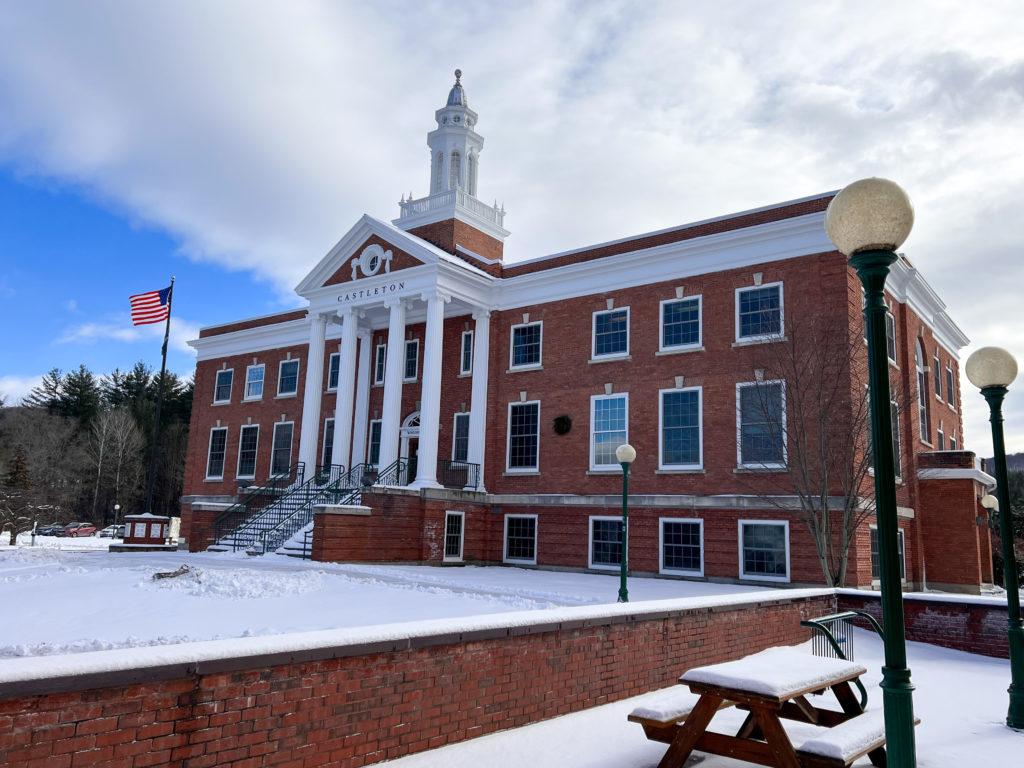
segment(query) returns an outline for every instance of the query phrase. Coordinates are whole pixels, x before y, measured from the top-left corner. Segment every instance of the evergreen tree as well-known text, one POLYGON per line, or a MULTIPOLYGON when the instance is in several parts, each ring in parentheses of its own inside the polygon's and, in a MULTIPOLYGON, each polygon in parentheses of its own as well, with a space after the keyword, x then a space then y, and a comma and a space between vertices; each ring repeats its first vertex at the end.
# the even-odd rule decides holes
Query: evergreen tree
POLYGON ((44 408, 51 412, 57 412, 60 408, 63 385, 63 376, 58 368, 53 368, 44 375, 40 384, 32 388, 27 396, 23 399, 22 404, 27 407, 34 408, 44 408))
POLYGON ((75 419, 83 426, 89 425, 99 412, 101 400, 101 389, 95 376, 82 363, 76 371, 70 372, 64 378, 59 400, 58 412, 67 418, 75 419))
POLYGON ((8 488, 22 490, 27 490, 30 486, 30 478, 27 457, 24 448, 19 445, 15 449, 7 464, 6 471, 3 480, 3 485, 8 488))

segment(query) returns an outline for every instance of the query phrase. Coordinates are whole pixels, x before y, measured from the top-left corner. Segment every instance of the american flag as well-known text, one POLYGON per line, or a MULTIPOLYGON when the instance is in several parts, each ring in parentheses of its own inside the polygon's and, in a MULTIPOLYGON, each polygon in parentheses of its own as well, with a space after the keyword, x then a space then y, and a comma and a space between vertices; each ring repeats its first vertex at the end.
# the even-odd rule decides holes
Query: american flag
POLYGON ((130 297, 132 325, 141 325, 162 322, 168 318, 170 310, 170 300, 171 286, 164 289, 142 293, 130 297))

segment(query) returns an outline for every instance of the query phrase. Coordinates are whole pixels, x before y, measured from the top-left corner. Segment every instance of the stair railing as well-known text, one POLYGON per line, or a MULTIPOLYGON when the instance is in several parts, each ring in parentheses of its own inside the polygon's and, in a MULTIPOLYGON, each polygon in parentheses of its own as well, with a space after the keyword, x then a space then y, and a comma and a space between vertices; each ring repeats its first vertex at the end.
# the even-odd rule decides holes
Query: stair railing
POLYGON ((304 479, 305 466, 303 462, 298 462, 284 471, 270 476, 263 484, 250 486, 242 493, 234 504, 225 510, 215 518, 212 525, 214 542, 219 541, 246 523, 268 506, 268 500, 278 498, 291 486, 297 483, 301 484, 304 479))

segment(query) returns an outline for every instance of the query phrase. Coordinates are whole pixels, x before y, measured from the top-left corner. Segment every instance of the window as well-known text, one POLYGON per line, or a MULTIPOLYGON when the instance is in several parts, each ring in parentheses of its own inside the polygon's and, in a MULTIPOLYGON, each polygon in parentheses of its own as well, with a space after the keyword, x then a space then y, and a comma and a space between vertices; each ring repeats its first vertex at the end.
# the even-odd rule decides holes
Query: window
POLYGON ((941 451, 945 450, 945 436, 942 422, 940 421, 937 428, 937 449, 941 451))
POLYGON ((896 334, 895 321, 894 316, 887 310, 885 317, 886 341, 886 348, 887 356, 890 362, 896 364, 897 360, 896 334))
POLYGON ((329 358, 327 385, 327 391, 336 391, 338 387, 340 366, 340 353, 332 353, 329 358))
POLYGON ((459 152, 453 151, 450 158, 449 189, 453 189, 461 185, 460 179, 461 177, 461 157, 459 152))
POLYGON ((324 468, 328 468, 332 465, 333 457, 333 443, 335 427, 335 418, 326 418, 324 428, 324 438, 321 455, 321 464, 324 468))
POLYGON ((145 538, 146 523, 134 523, 134 537, 139 538, 145 538))
POLYGON ((593 313, 592 330, 592 359, 600 358, 625 356, 629 354, 629 307, 625 308, 601 311, 593 313))
POLYGON ((738 466, 742 468, 782 468, 786 467, 785 400, 785 386, 782 380, 737 384, 737 436, 738 466))
POLYGON ((622 557, 622 517, 591 517, 590 522, 590 560, 589 567, 594 568, 618 568, 622 557))
POLYGON ((783 334, 783 291, 782 282, 767 285, 736 290, 736 341, 754 341, 781 338, 783 334))
POLYGON ((957 450, 957 441, 955 435, 955 433, 951 433, 949 437, 949 450, 957 450))
POLYGON ((452 460, 463 462, 468 461, 469 428, 470 422, 470 413, 456 413, 454 416, 452 460))
MULTIPOLYGON (((870 526, 870 547, 872 578, 873 581, 880 581, 880 564, 879 541, 878 531, 876 526, 870 526)), ((900 570, 900 574, 901 580, 906 581, 906 569, 905 552, 904 531, 900 528, 897 532, 898 555, 900 570)))
POLYGON ((700 387, 682 389, 664 390, 659 391, 659 469, 700 469, 702 465, 702 391, 700 387))
POLYGON ((892 400, 890 403, 890 413, 892 428, 892 437, 894 464, 895 477, 897 481, 902 480, 901 459, 901 454, 902 450, 899 420, 900 414, 899 407, 896 401, 892 400))
POLYGON ((541 366, 542 354, 542 322, 531 323, 512 326, 511 331, 512 335, 510 368, 515 369, 537 367, 541 366))
POLYGON ((933 385, 936 398, 940 400, 942 399, 942 370, 940 366, 940 362, 938 350, 936 350, 933 359, 933 385))
POLYGON ((617 394, 615 395, 595 396, 591 397, 591 439, 590 466, 591 470, 621 469, 615 454, 617 448, 628 441, 628 394, 617 394))
POLYGON ((537 515, 506 515, 504 521, 504 561, 509 562, 529 564, 536 564, 537 538, 537 515))
POLYGON ((211 429, 208 452, 208 458, 206 474, 206 480, 223 480, 228 429, 227 427, 216 427, 211 429))
POLYGON ((382 424, 382 420, 371 420, 368 439, 368 465, 377 466, 379 462, 382 424))
POLYGON ((226 403, 230 401, 233 377, 233 369, 225 369, 216 372, 215 382, 214 403, 226 403))
POLYGON ((298 385, 299 361, 295 359, 282 361, 279 369, 278 396, 288 396, 297 394, 298 385))
POLYGON ((405 341, 405 351, 403 380, 407 382, 415 381, 417 377, 419 362, 419 340, 415 339, 405 341))
POLYGON ((955 409, 955 392, 953 371, 951 366, 947 365, 945 370, 946 386, 946 400, 950 407, 955 409))
POLYGON ((378 344, 375 349, 374 376, 374 384, 383 384, 385 379, 386 357, 386 344, 378 344))
POLYGON ((241 427, 236 477, 240 479, 251 479, 255 477, 258 443, 259 425, 245 425, 241 427))
POLYGON ((788 521, 741 521, 739 522, 740 534, 740 577, 748 579, 779 581, 789 581, 789 532, 788 521))
POLYGON ((246 379, 244 395, 244 400, 257 400, 262 398, 264 389, 265 369, 265 365, 260 364, 248 366, 246 372, 246 379))
POLYGON ((928 380, 922 343, 919 339, 915 347, 915 360, 917 377, 918 397, 919 435, 921 441, 930 444, 930 428, 927 395, 928 380))
POLYGON ((703 524, 701 520, 660 518, 660 573, 679 573, 699 576, 703 575, 702 543, 703 524))
POLYGON ((460 357, 460 375, 467 375, 472 373, 473 365, 474 332, 471 330, 463 332, 461 336, 460 357))
POLYGON ((677 300, 662 301, 660 305, 661 311, 661 327, 660 350, 667 351, 701 347, 702 340, 701 317, 702 300, 700 296, 677 300))
POLYGON ((290 422, 278 422, 274 426, 272 446, 271 471, 271 476, 288 473, 291 466, 291 453, 294 423, 290 422))
POLYGON ((507 458, 507 471, 512 472, 532 472, 538 470, 539 446, 539 422, 540 402, 528 402, 510 403, 509 408, 507 458))
POLYGON ((448 562, 455 561, 461 561, 463 557, 464 519, 464 512, 447 511, 445 517, 445 535, 443 560, 448 562))

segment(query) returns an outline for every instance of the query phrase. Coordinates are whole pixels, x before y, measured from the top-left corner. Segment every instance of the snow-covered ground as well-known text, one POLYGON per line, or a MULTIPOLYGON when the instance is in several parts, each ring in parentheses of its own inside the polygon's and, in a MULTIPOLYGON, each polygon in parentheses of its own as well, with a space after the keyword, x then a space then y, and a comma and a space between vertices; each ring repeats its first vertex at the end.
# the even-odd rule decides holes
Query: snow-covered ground
MULTIPOLYGON (((110 539, 55 539, 36 547, 0 548, 0 603, 18 606, 18 620, 7 624, 0 636, 0 658, 45 655, 345 628, 518 611, 614 603, 619 583, 614 576, 493 567, 374 566, 323 564, 277 556, 250 557, 243 554, 170 552, 111 553, 104 550, 110 539), (154 572, 175 570, 186 563, 192 570, 187 576, 154 581, 154 572)), ((762 592, 762 588, 634 577, 629 583, 632 602, 762 592)))
MULTIPOLYGON (((922 768, 958 768, 1019 765, 1024 747, 1024 732, 1013 732, 1004 725, 1010 676, 1008 662, 917 643, 908 643, 909 663, 916 688, 914 699, 915 712, 922 720, 916 731, 918 765, 922 768)), ((627 714, 651 695, 630 699, 512 730, 502 732, 381 764, 391 768, 475 768, 482 765, 507 765, 506 756, 515 755, 514 764, 542 768, 654 768, 665 752, 665 745, 645 740, 641 727, 626 720, 627 714)), ((869 710, 881 707, 880 668, 883 662, 881 641, 873 634, 857 629, 855 644, 857 661, 869 669, 864 679, 870 693, 869 710)), ((695 753, 686 764, 703 768, 749 768, 749 763, 695 753)), ((745 713, 730 709, 719 712, 712 723, 713 730, 736 733, 745 713)), ((794 743, 815 733, 813 726, 786 723, 794 743)), ((855 765, 866 766, 871 763, 864 757, 855 765)))

